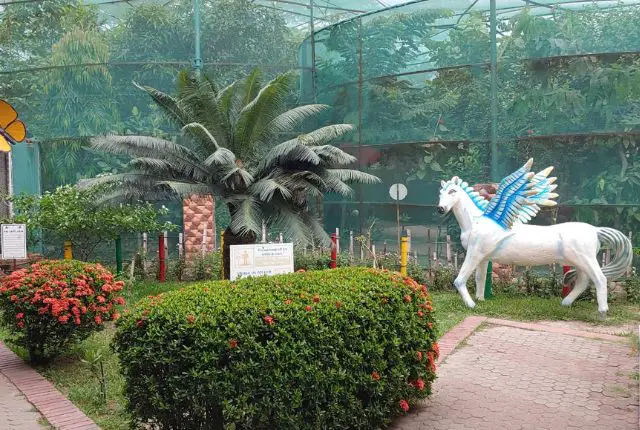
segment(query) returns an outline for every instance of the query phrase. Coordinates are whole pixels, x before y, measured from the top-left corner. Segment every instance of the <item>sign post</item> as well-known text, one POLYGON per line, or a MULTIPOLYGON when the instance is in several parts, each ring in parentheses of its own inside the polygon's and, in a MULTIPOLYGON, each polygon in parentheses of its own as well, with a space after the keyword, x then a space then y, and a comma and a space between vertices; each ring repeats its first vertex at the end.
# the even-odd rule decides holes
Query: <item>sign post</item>
POLYGON ((397 231, 398 247, 400 247, 400 238, 401 234, 400 219, 399 200, 400 201, 407 197, 407 187, 403 184, 397 183, 390 186, 389 193, 392 199, 396 201, 396 209, 397 227, 397 231))
POLYGON ((229 279, 234 280, 242 277, 272 275, 290 273, 294 272, 293 243, 281 243, 261 244, 240 245, 230 245, 230 273, 229 279))
POLYGON ((26 224, 2 224, 1 235, 1 254, 3 259, 27 259, 26 233, 26 224))

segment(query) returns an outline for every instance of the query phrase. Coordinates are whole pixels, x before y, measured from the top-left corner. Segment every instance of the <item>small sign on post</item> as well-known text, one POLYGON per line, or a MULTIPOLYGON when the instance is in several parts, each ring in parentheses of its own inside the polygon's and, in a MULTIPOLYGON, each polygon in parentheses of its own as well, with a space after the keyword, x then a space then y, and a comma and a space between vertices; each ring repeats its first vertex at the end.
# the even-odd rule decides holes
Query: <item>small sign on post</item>
POLYGON ((0 253, 3 259, 27 259, 26 233, 26 224, 2 224, 0 246, 1 244, 0 253))
POLYGON ((276 243, 270 244, 230 245, 230 274, 229 279, 234 280, 242 277, 272 275, 290 273, 294 272, 293 243, 276 243))

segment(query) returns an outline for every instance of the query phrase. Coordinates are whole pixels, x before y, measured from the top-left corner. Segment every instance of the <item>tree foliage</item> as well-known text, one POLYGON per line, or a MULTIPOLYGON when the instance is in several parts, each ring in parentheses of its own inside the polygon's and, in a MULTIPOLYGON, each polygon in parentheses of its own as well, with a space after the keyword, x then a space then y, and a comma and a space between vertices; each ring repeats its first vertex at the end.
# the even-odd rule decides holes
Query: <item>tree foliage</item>
POLYGON ((81 189, 70 186, 63 186, 52 192, 46 192, 42 196, 20 195, 12 198, 15 214, 15 222, 25 223, 29 232, 41 231, 45 235, 50 235, 49 239, 59 242, 69 240, 73 245, 74 257, 83 260, 89 259, 96 248, 101 244, 114 240, 119 236, 127 233, 156 232, 174 229, 173 225, 167 222, 163 222, 159 219, 166 214, 166 209, 156 209, 151 204, 101 206, 98 203, 103 191, 96 188, 81 189))

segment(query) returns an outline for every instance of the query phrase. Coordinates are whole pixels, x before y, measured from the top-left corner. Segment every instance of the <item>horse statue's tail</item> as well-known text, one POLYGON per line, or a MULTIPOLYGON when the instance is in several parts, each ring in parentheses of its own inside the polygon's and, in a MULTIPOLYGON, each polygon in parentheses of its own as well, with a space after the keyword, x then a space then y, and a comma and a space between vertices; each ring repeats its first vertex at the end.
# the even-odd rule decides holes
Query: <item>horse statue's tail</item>
MULTIPOLYGON (((631 265, 633 256, 632 242, 622 232, 610 228, 602 227, 597 229, 597 236, 601 245, 607 245, 612 249, 614 256, 610 263, 602 268, 603 273, 607 279, 615 279, 625 274, 625 273, 631 265)), ((564 274, 564 284, 566 285, 575 280, 577 274, 575 268, 564 274)))

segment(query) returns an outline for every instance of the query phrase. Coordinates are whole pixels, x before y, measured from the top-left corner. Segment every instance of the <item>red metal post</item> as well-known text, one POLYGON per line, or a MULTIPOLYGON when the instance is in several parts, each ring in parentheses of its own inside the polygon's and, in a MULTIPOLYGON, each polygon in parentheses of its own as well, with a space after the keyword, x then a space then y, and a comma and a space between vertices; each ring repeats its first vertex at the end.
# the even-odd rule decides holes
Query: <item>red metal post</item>
MULTIPOLYGON (((571 291, 571 286, 567 284, 564 284, 563 286, 561 295, 563 298, 567 296, 571 291)), ((563 266, 563 274, 565 274, 571 270, 571 267, 569 266, 563 266)))
POLYGON ((165 282, 166 278, 165 255, 165 247, 164 234, 160 234, 159 237, 158 247, 159 263, 159 269, 158 278, 159 282, 165 282))
POLYGON ((335 269, 337 266, 337 237, 335 233, 331 233, 331 255, 330 268, 335 269))

